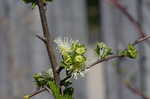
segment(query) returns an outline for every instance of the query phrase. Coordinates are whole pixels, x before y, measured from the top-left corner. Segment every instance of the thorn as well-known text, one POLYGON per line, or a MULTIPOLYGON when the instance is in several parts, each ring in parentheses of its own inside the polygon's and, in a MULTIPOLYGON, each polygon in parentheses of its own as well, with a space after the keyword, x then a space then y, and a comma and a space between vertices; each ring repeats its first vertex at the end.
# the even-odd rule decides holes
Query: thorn
POLYGON ((47 40, 45 38, 38 35, 35 36, 38 38, 46 44, 47 42, 47 40))

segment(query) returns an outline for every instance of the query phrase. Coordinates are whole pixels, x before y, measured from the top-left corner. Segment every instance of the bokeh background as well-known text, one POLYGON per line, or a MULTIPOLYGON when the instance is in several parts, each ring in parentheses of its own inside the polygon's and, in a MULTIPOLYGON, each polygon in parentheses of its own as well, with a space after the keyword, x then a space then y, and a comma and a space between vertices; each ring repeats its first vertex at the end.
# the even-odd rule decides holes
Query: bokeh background
MULTIPOLYGON (((42 31, 39 14, 38 12, 38 8, 32 9, 30 5, 26 5, 20 0, 0 0, 0 99, 21 99, 26 94, 30 93, 35 90, 35 86, 32 77, 33 73, 40 72, 50 67, 50 65, 45 47, 41 41, 34 36, 37 34, 42 35, 42 31)), ((50 32, 52 33, 53 39, 60 37, 62 38, 67 37, 74 40, 78 40, 88 46, 88 53, 87 55, 89 59, 88 64, 89 64, 96 60, 94 54, 93 49, 97 41, 103 41, 116 50, 126 47, 128 43, 130 43, 136 39, 137 39, 139 35, 137 31, 124 15, 117 9, 115 7, 104 0, 53 0, 53 2, 49 3, 47 7, 47 15, 49 26, 50 32)), ((141 90, 149 97, 150 87, 149 83, 150 81, 150 66, 149 68, 150 60, 150 45, 147 41, 147 43, 143 43, 137 46, 139 50, 139 55, 138 59, 134 60, 128 59, 112 61, 106 62, 108 63, 99 64, 93 68, 88 72, 84 78, 80 78, 73 83, 75 90, 75 95, 76 99, 142 99, 142 97, 137 96, 125 87, 121 82, 132 77, 132 81, 133 85, 141 90), (117 71, 121 69, 125 71, 123 74, 117 71)), ((119 0, 126 8, 130 13, 142 26, 145 33, 150 33, 150 0, 119 0)), ((47 93, 41 93, 32 99, 54 99, 47 93)))

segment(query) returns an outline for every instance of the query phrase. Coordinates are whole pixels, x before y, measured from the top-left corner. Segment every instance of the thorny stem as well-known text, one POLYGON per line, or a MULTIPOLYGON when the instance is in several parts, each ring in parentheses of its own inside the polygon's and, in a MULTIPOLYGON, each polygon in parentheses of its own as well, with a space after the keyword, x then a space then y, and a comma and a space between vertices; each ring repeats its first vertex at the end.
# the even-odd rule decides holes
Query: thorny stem
POLYGON ((56 70, 57 64, 56 57, 54 51, 52 47, 53 43, 52 45, 52 40, 51 36, 49 32, 48 25, 47 21, 46 12, 44 8, 44 4, 42 0, 38 0, 37 2, 39 9, 41 21, 42 26, 43 30, 43 34, 46 41, 45 45, 46 45, 47 50, 50 62, 51 62, 51 64, 54 76, 54 79, 58 86, 59 86, 60 78, 56 70))

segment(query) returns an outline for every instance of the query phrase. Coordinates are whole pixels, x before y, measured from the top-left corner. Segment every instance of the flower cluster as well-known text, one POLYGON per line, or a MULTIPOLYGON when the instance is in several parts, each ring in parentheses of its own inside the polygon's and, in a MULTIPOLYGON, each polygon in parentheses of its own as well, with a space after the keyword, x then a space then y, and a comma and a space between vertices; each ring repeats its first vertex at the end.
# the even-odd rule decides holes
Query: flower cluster
MULTIPOLYGON (((41 88, 46 87, 50 89, 51 89, 51 91, 53 95, 55 98, 56 99, 73 99, 73 89, 70 85, 73 83, 69 81, 65 79, 66 80, 61 80, 61 86, 64 86, 63 95, 61 93, 60 87, 58 86, 54 80, 53 73, 52 74, 52 69, 48 69, 48 70, 41 73, 37 73, 33 75, 33 77, 38 88, 41 88)), ((24 95, 24 99, 30 99, 30 95, 26 95, 25 97, 24 95)))
POLYGON ((35 79, 36 84, 39 88, 44 87, 46 84, 47 86, 48 81, 53 81, 53 76, 52 69, 48 69, 47 71, 41 73, 37 73, 33 75, 34 81, 35 79))
POLYGON ((136 48, 131 44, 128 44, 128 48, 120 52, 120 55, 129 57, 130 58, 135 59, 137 56, 138 52, 136 48))
POLYGON ((70 74, 76 78, 77 75, 80 74, 78 75, 83 74, 81 73, 83 69, 84 71, 86 59, 85 55, 86 51, 86 50, 85 46, 82 44, 78 42, 80 41, 73 41, 65 40, 63 41, 59 39, 54 41, 57 43, 58 47, 59 50, 62 57, 61 64, 62 67, 66 69, 69 73, 70 74))
POLYGON ((112 49, 104 43, 102 42, 98 42, 95 50, 97 56, 101 59, 103 59, 112 54, 112 49))

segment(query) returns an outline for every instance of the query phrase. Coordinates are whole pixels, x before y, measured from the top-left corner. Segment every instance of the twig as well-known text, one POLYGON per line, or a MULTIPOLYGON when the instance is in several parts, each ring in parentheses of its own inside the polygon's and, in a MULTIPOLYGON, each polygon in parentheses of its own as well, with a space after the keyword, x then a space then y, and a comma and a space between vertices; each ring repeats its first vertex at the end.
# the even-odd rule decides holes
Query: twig
POLYGON ((91 69, 89 68, 93 67, 98 64, 102 62, 110 60, 115 58, 122 57, 121 55, 111 55, 113 56, 109 56, 106 58, 98 60, 90 65, 85 68, 87 69, 91 69))
POLYGON ((145 36, 145 32, 144 34, 143 30, 140 25, 139 22, 134 19, 126 9, 123 5, 118 2, 118 0, 108 0, 111 2, 124 14, 135 27, 140 34, 142 38, 143 37, 145 36))
POLYGON ((40 89, 36 91, 35 91, 29 95, 30 98, 38 94, 47 90, 46 88, 42 88, 40 89))
POLYGON ((35 91, 29 95, 30 98, 39 94, 43 92, 48 91, 50 94, 51 92, 51 90, 46 86, 42 88, 40 88, 40 89, 35 91))
POLYGON ((40 40, 46 44, 47 43, 46 39, 38 35, 35 36, 40 39, 40 40))
POLYGON ((54 76, 54 79, 58 86, 59 86, 60 79, 56 69, 57 65, 56 57, 54 53, 54 51, 52 47, 53 44, 52 43, 51 35, 50 35, 47 22, 46 12, 44 8, 44 4, 42 0, 38 0, 37 4, 38 4, 40 14, 41 22, 43 30, 43 34, 45 38, 45 40, 48 42, 44 45, 46 45, 47 50, 50 62, 51 62, 51 64, 54 76))
POLYGON ((135 94, 142 97, 144 99, 150 99, 150 98, 144 95, 144 93, 142 93, 139 89, 132 86, 131 83, 130 83, 126 81, 122 83, 131 91, 135 94))
MULTIPOLYGON (((146 96, 138 89, 131 86, 132 85, 128 83, 124 83, 127 88, 135 94, 139 96, 143 97, 143 99, 150 99, 150 98, 146 96)), ((104 59, 98 60, 87 67, 85 68, 87 69, 91 69, 89 68, 93 67, 98 64, 102 62, 110 60, 116 58, 120 58, 118 57, 122 58, 125 56, 117 55, 111 55, 113 56, 108 56, 108 57, 104 59)), ((145 36, 140 38, 136 40, 134 40, 136 41, 131 44, 136 45, 150 38, 150 35, 145 35, 145 36)))
POLYGON ((146 40, 150 38, 150 35, 145 35, 145 36, 140 38, 133 43, 133 45, 135 45, 146 40))
MULTIPOLYGON (((111 55, 113 56, 109 56, 103 59, 98 60, 85 68, 88 69, 89 69, 94 66, 105 61, 106 61, 116 58, 123 57, 125 56, 117 55, 111 55)), ((132 45, 136 45, 150 38, 150 35, 145 35, 145 36, 138 39, 133 42, 132 45)))

